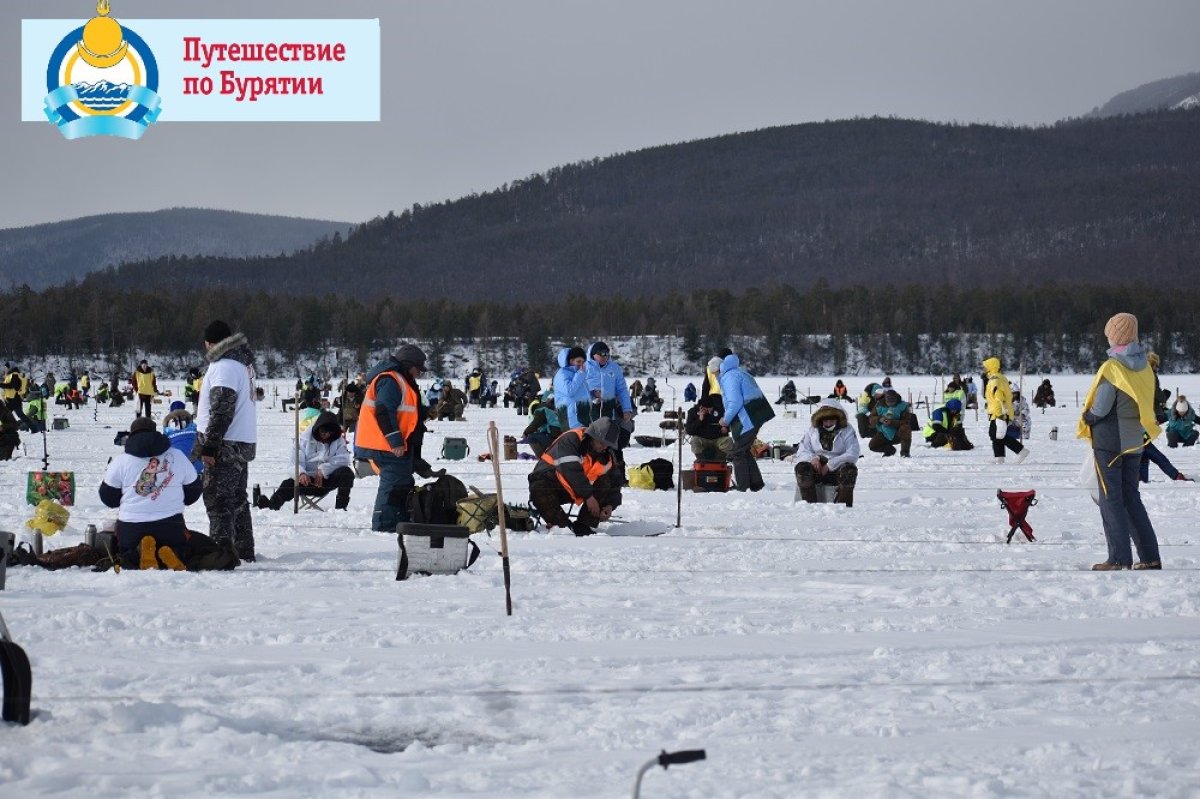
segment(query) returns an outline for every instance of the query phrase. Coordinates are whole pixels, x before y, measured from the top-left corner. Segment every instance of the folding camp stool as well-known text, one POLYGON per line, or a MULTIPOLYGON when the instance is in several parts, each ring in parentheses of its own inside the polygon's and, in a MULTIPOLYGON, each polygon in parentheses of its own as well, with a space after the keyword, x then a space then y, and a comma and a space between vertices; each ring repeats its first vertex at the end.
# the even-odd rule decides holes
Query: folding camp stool
POLYGON ((1032 506, 1037 504, 1036 490, 1020 491, 1011 491, 997 490, 997 496, 1002 508, 1008 511, 1011 528, 1007 536, 1006 543, 1010 543, 1017 529, 1021 529, 1027 539, 1031 542, 1036 540, 1033 534, 1033 529, 1026 520, 1027 513, 1032 506))
POLYGON ((323 498, 335 492, 325 491, 318 493, 309 493, 309 487, 298 487, 297 492, 299 496, 299 510, 309 509, 322 512, 325 512, 325 508, 321 507, 320 502, 323 498))

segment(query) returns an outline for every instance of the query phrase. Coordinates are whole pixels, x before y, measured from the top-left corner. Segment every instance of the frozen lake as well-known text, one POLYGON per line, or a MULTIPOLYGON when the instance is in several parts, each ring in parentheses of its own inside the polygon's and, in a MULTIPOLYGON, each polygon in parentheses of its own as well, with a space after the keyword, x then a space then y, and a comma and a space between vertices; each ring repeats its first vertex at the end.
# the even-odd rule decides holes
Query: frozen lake
MULTIPOLYGON (((1200 789, 1199 487, 1153 473, 1143 495, 1163 548, 1163 572, 1092 573, 1105 551, 1098 511, 1076 479, 1085 446, 1072 432, 1090 375, 1051 377, 1062 407, 1033 413, 1032 454, 1024 464, 993 465, 984 416, 966 415, 973 452, 933 451, 919 441, 908 460, 864 452, 854 507, 794 504, 792 462, 761 461, 767 489, 759 494, 683 494, 682 527, 658 538, 575 537, 560 531, 510 534, 514 615, 506 619, 497 537, 476 536, 484 554, 468 572, 394 582, 395 537, 368 531, 376 479, 355 486, 349 513, 253 511, 259 560, 230 573, 107 572, 10 568, 0 610, 34 663, 34 722, 0 729, 0 797, 297 796, 615 797, 628 795, 637 766, 663 749, 706 748, 707 761, 645 776, 645 797, 1195 796, 1200 789), (1029 514, 1038 542, 1003 544, 1008 520, 994 496, 998 489, 1037 489, 1039 504, 1029 514)), ((51 468, 76 470, 79 488, 71 529, 48 541, 48 548, 79 543, 84 526, 110 516, 95 495, 117 432, 134 416, 128 406, 63 412, 71 429, 49 433, 51 468)), ((479 462, 488 420, 518 436, 526 420, 509 409, 470 409, 465 422, 432 422, 425 453, 467 484, 494 491, 491 464, 479 462), (458 463, 435 460, 444 435, 466 436, 472 453, 458 463)), ((293 416, 281 412, 269 389, 258 415, 260 446, 250 477, 269 493, 286 475, 293 416)), ((41 466, 41 438, 25 437, 29 455, 0 465, 0 502, 11 530, 24 529, 24 472, 41 466)), ((618 517, 675 522, 676 494, 627 490, 618 517)), ((529 460, 501 463, 506 500, 525 502, 529 460)), ((810 420, 803 405, 795 417, 774 419, 761 437, 794 443, 810 420)), ((1200 448, 1169 450, 1157 442, 1185 474, 1200 475, 1200 448)), ((894 376, 897 390, 928 395, 935 380, 894 376)), ((1163 387, 1200 395, 1200 378, 1164 376, 1163 387)), ((800 393, 829 393, 834 377, 801 377, 800 393)), ((675 452, 633 446, 626 454, 631 465, 675 452)), ((638 433, 657 434, 661 413, 640 415, 638 433)), ((200 502, 187 511, 189 527, 208 532, 200 502)), ((784 379, 764 379, 771 400, 784 379)), ((847 380, 854 395, 869 380, 847 380)), ((1029 398, 1041 377, 1024 380, 1029 398)))

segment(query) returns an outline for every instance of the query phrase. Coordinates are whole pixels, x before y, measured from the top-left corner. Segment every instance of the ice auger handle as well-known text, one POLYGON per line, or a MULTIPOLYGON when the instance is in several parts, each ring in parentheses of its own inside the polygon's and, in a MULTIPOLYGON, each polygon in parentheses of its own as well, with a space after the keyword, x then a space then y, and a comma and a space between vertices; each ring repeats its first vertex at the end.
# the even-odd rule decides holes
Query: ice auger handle
POLYGON ((706 750, 700 749, 695 750, 683 750, 669 753, 664 750, 658 757, 658 764, 665 769, 670 765, 679 765, 704 760, 706 759, 706 750))
POLYGON ((658 756, 647 761, 639 770, 636 776, 632 794, 633 799, 639 799, 641 781, 646 772, 656 765, 660 766, 665 770, 670 764, 679 765, 706 759, 706 750, 699 749, 695 750, 685 750, 669 753, 664 750, 658 756))

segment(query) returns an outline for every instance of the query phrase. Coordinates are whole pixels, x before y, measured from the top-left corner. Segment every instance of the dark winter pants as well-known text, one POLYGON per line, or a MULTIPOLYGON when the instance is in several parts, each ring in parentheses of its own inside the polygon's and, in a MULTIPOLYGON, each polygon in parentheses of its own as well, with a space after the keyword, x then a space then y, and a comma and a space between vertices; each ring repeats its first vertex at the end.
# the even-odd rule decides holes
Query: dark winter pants
MULTIPOLYGON (((543 472, 539 477, 531 480, 529 488, 530 502, 538 511, 549 526, 569 528, 573 527, 570 517, 562 506, 572 504, 571 497, 552 472, 543 472)), ((593 486, 593 494, 601 508, 606 506, 614 508, 619 507, 621 503, 620 487, 610 471, 597 479, 593 486)), ((575 524, 595 530, 600 521, 583 505, 580 509, 575 524)))
POLYGON ((224 441, 221 445, 215 464, 204 469, 202 494, 210 525, 209 535, 219 546, 232 542, 238 557, 244 560, 252 559, 256 555, 252 521, 247 493, 248 473, 248 461, 253 459, 256 445, 239 442, 224 441))
POLYGON ((869 416, 865 414, 857 414, 855 418, 856 418, 859 436, 861 438, 869 438, 873 435, 874 431, 869 422, 869 416))
POLYGON ((394 533, 399 523, 411 521, 407 505, 408 497, 415 485, 414 470, 414 462, 410 448, 406 457, 398 458, 394 456, 377 458, 374 462, 379 469, 379 483, 373 512, 371 530, 376 531, 394 533))
POLYGON ((1169 448, 1175 448, 1181 445, 1186 447, 1195 445, 1200 434, 1197 430, 1193 428, 1188 435, 1181 435, 1175 431, 1170 429, 1166 430, 1166 437, 1169 448))
MULTIPOLYGON (((340 467, 323 480, 323 485, 319 487, 312 483, 301 487, 299 493, 303 495, 322 497, 336 490, 335 509, 342 510, 347 509, 355 477, 353 471, 348 467, 340 467)), ((291 477, 283 481, 267 502, 271 510, 280 510, 286 503, 295 500, 295 482, 291 477)))
POLYGON ((147 522, 138 522, 118 521, 116 527, 118 553, 136 552, 143 537, 148 535, 156 539, 156 548, 169 545, 181 559, 186 560, 188 556, 187 529, 183 514, 178 514, 159 520, 147 522))
POLYGON ((760 491, 765 485, 756 460, 750 450, 758 432, 755 428, 735 439, 733 449, 730 458, 733 466, 735 483, 735 489, 739 491, 760 491))
POLYGON ((1108 552, 1106 562, 1128 566, 1132 566, 1131 538, 1140 561, 1151 562, 1160 560, 1157 538, 1140 496, 1138 478, 1141 460, 1141 452, 1118 456, 1116 453, 1097 450, 1094 453, 1100 479, 1100 508, 1108 552))
POLYGON ((816 484, 836 485, 840 488, 845 487, 853 488, 856 484, 858 470, 855 464, 847 463, 833 471, 818 476, 810 461, 800 461, 796 466, 794 470, 799 488, 803 497, 808 501, 816 502, 815 488, 816 484))
POLYGON ((1155 463, 1166 475, 1171 480, 1177 479, 1179 472, 1170 461, 1153 443, 1147 442, 1142 451, 1139 479, 1141 483, 1149 483, 1149 466, 1151 462, 1155 463))
POLYGON ((889 440, 882 431, 876 432, 869 443, 869 447, 871 451, 883 453, 885 457, 896 454, 896 444, 900 444, 900 453, 902 457, 909 457, 910 453, 912 436, 911 429, 907 423, 901 423, 895 430, 895 437, 889 440))
POLYGON ((145 418, 151 418, 152 399, 153 399, 152 395, 148 395, 138 394, 138 409, 136 413, 137 416, 142 416, 144 412, 145 418))
POLYGON ((1001 419, 992 419, 989 425, 989 438, 991 439, 994 457, 999 458, 1005 457, 1005 447, 1015 454, 1020 453, 1024 448, 1022 444, 1015 439, 1007 437, 1008 423, 1001 419))
POLYGON ((935 428, 933 434, 926 441, 932 448, 941 448, 950 444, 953 451, 969 450, 975 448, 967 438, 963 429, 957 426, 948 431, 942 427, 935 428))

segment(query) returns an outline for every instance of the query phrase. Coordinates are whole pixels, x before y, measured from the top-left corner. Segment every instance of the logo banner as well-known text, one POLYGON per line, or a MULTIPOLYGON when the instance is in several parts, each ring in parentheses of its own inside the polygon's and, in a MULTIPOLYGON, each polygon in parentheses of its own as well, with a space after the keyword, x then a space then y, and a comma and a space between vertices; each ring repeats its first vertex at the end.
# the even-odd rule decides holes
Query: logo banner
POLYGON ((380 120, 380 28, 378 19, 252 20, 114 19, 107 0, 101 0, 92 20, 22 20, 21 120, 54 124, 67 139, 104 135, 137 139, 155 122, 372 122, 380 120))

